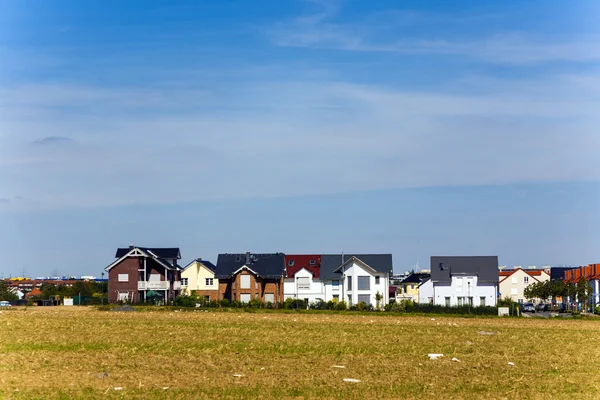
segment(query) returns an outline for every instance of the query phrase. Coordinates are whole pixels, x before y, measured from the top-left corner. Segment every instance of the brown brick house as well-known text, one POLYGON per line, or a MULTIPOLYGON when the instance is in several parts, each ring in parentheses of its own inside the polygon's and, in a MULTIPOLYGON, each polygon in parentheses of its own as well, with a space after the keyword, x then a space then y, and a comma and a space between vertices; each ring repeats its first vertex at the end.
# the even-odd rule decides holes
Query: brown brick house
POLYGON ((219 254, 214 277, 219 280, 219 299, 227 299, 232 301, 247 302, 254 299, 267 303, 283 302, 284 298, 285 255, 281 253, 265 254, 252 254, 248 252, 244 254, 219 254))
POLYGON ((149 301, 165 304, 170 302, 181 292, 181 267, 176 263, 181 257, 179 248, 145 248, 131 245, 127 248, 118 248, 115 257, 118 259, 104 269, 108 272, 108 301, 112 303, 118 302, 143 303, 149 301))

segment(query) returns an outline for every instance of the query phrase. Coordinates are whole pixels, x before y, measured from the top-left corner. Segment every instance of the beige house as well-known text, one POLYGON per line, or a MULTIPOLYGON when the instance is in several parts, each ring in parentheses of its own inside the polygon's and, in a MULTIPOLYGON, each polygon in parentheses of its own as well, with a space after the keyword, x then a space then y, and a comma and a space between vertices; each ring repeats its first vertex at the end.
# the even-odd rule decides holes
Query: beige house
MULTIPOLYGON (((502 299, 507 299, 509 298, 518 303, 523 303, 528 301, 524 295, 525 288, 534 283, 539 282, 550 281, 550 275, 544 270, 525 270, 518 268, 510 271, 503 271, 499 272, 499 290, 502 299)), ((537 303, 542 299, 536 299, 537 303)))
POLYGON ((215 271, 216 267, 211 263, 200 258, 198 258, 187 265, 181 273, 181 284, 182 292, 189 296, 194 293, 203 296, 208 296, 210 300, 217 300, 217 294, 219 286, 218 279, 215 278, 215 271))

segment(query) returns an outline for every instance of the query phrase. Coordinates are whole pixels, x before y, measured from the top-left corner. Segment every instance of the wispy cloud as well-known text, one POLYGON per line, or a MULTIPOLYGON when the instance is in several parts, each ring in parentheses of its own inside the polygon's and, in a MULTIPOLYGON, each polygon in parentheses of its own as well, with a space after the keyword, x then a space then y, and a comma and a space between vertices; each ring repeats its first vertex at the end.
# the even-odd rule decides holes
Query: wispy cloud
MULTIPOLYGON (((51 88, 54 98, 62 99, 59 108, 36 100, 45 96, 44 85, 25 91, 13 86, 13 91, 30 94, 20 99, 20 107, 40 116, 40 128, 27 119, 12 115, 0 137, 11 138, 1 150, 2 193, 36 199, 37 203, 23 202, 21 207, 88 207, 149 202, 176 202, 206 199, 320 194, 351 190, 452 185, 470 185, 538 181, 600 179, 600 165, 594 152, 600 143, 594 128, 599 124, 596 76, 556 76, 527 81, 527 87, 519 80, 478 78, 455 83, 463 90, 413 91, 344 82, 262 82, 213 93, 203 100, 208 105, 174 111, 158 106, 148 106, 142 115, 137 112, 139 105, 131 102, 129 96, 90 86, 51 88), (86 93, 89 109, 102 108, 107 95, 113 102, 113 117, 99 119, 93 114, 71 115, 69 104, 76 101, 66 93, 86 93), (37 132, 39 128, 60 133, 60 137, 77 139, 77 146, 43 146, 44 151, 33 152, 26 145, 40 137, 37 132), (210 112, 212 104, 228 105, 217 114, 210 112), (145 190, 130 190, 132 183, 145 190), (159 181, 161 190, 152 190, 159 181)), ((176 96, 179 88, 164 89, 164 97, 176 96)))
POLYGON ((74 141, 72 138, 56 136, 48 136, 50 137, 46 137, 34 140, 32 143, 34 145, 43 146, 56 145, 72 144, 74 141))
MULTIPOLYGON (((502 31, 477 38, 469 37, 458 38, 452 34, 453 38, 429 33, 416 33, 406 28, 418 25, 429 26, 437 22, 457 22, 464 21, 466 17, 459 15, 432 15, 419 13, 408 10, 390 10, 368 14, 359 20, 350 22, 341 22, 336 19, 338 8, 330 7, 314 14, 312 18, 306 16, 276 23, 268 32, 269 37, 274 44, 281 46, 363 52, 395 53, 410 55, 438 55, 462 57, 480 60, 491 63, 522 65, 559 61, 564 62, 595 62, 600 60, 600 36, 571 37, 540 35, 519 31, 502 31)), ((479 18, 483 23, 490 15, 469 16, 469 19, 479 18)))

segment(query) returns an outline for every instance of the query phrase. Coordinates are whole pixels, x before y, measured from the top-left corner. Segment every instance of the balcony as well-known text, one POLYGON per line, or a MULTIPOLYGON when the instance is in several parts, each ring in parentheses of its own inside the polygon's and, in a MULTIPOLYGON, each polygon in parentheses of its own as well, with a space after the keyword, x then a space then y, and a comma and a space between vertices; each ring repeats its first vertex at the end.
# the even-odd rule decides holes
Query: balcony
POLYGON ((138 281, 138 290, 169 290, 169 282, 167 281, 138 281))

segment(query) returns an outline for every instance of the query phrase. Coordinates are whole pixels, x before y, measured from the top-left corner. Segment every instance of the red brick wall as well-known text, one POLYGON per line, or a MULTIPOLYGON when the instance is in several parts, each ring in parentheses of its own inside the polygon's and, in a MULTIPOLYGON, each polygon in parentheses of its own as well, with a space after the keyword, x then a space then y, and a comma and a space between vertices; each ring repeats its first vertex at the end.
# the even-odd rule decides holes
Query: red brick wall
POLYGON ((131 293, 133 292, 133 301, 138 302, 139 297, 137 289, 138 287, 138 273, 139 261, 137 257, 128 257, 111 269, 108 274, 108 300, 110 303, 114 303, 118 301, 118 293, 127 291, 131 293), (125 274, 126 272, 129 276, 128 282, 118 282, 118 274, 125 274))
MULTIPOLYGON (((118 302, 118 292, 125 292, 133 293, 133 298, 130 293, 129 299, 135 303, 139 303, 138 280, 143 272, 137 271, 144 267, 143 258, 133 257, 128 257, 110 270, 108 276, 108 301, 112 303, 118 302), (125 273, 129 274, 129 282, 118 282, 118 275, 125 273)), ((160 274, 160 281, 165 281, 165 268, 154 260, 148 258, 146 261, 146 276, 145 280, 149 280, 150 274, 160 274)), ((172 283, 170 289, 167 293, 168 301, 172 301, 174 297, 180 294, 180 290, 174 292, 172 283)), ((168 274, 174 274, 172 281, 180 280, 180 271, 172 271, 168 274)))
POLYGON ((265 300, 265 294, 272 293, 276 302, 283 302, 283 277, 279 279, 262 279, 256 277, 246 270, 243 270, 230 281, 226 281, 222 279, 219 280, 219 299, 227 298, 230 300, 240 301, 240 294, 250 294, 251 299, 259 298, 263 303, 265 300), (250 275, 250 289, 241 289, 241 275, 250 275), (256 284, 258 281, 258 288, 256 284))

